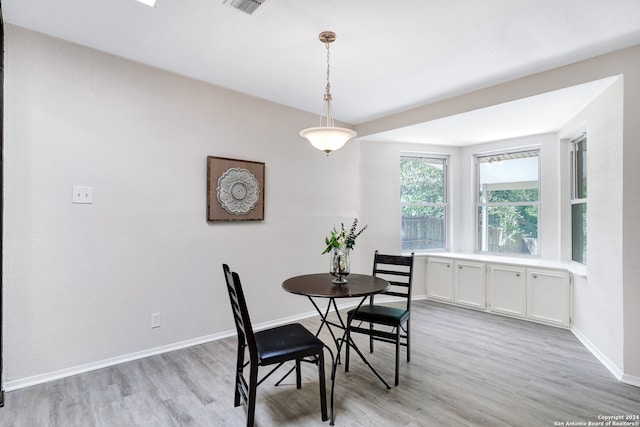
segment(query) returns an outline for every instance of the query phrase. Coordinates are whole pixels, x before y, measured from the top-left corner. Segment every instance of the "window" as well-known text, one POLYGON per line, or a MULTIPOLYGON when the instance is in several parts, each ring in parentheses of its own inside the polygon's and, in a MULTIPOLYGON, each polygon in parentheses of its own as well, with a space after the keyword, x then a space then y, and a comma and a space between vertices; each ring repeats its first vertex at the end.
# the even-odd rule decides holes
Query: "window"
POLYGON ((583 134, 579 137, 571 140, 571 213, 572 235, 572 260, 586 265, 587 257, 587 229, 586 225, 587 217, 587 141, 586 134, 583 134))
POLYGON ((476 157, 478 190, 477 215, 477 250, 482 252, 515 254, 538 255, 539 167, 539 150, 526 151, 489 155, 476 157))
POLYGON ((446 249, 446 234, 448 205, 446 188, 447 182, 447 159, 435 157, 402 156, 400 161, 401 181, 401 189, 400 193, 402 218, 402 250, 431 249, 446 249))

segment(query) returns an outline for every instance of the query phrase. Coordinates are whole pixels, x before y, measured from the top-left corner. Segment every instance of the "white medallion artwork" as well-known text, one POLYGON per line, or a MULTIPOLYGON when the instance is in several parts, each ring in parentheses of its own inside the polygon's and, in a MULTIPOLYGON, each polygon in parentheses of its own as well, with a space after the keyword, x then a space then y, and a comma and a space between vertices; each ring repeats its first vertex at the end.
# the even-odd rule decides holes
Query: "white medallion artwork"
POLYGON ((255 207, 259 200, 259 196, 260 190, 258 181, 254 175, 246 169, 238 168, 230 168, 222 174, 218 180, 216 197, 221 206, 230 214, 241 215, 246 215, 255 207))

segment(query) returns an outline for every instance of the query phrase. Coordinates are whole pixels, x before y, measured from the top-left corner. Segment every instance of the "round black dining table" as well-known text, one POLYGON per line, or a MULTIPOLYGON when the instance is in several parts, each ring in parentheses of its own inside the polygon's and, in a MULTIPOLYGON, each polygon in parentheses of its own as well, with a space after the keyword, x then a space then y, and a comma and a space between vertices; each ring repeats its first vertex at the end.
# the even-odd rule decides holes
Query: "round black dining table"
POLYGON ((346 340, 348 329, 352 319, 343 320, 336 304, 336 298, 361 298, 356 307, 356 312, 369 296, 387 291, 390 287, 390 283, 386 280, 371 275, 355 274, 349 274, 346 278, 348 283, 340 284, 332 283, 333 276, 328 273, 317 273, 292 277, 285 280, 282 284, 283 289, 290 293, 307 296, 321 317, 321 324, 315 335, 317 336, 325 325, 329 331, 337 348, 337 360, 339 361, 342 344, 345 343, 353 348, 363 361, 389 390, 390 387, 363 355, 353 340, 346 340), (314 299, 327 298, 328 302, 326 309, 322 310, 314 299), (328 316, 332 306, 340 323, 330 321, 328 316), (339 337, 333 331, 332 326, 341 329, 344 333, 339 337))
POLYGON ((330 281, 334 278, 328 273, 320 273, 316 274, 310 274, 292 277, 285 280, 282 284, 283 289, 291 293, 311 297, 334 298, 364 297, 388 290, 390 286, 389 282, 383 279, 369 275, 357 274, 351 274, 346 277, 348 283, 342 284, 335 284, 330 281))

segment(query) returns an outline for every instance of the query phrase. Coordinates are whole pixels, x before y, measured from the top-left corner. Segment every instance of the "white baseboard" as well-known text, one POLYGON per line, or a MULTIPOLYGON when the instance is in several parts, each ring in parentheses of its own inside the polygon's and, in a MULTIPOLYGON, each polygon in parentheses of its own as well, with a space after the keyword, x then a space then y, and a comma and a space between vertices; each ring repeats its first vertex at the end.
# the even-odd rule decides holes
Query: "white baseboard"
POLYGON ((630 375, 626 374, 594 345, 587 337, 574 327, 571 330, 578 339, 600 362, 617 380, 623 383, 637 387, 640 387, 640 377, 630 375))
POLYGON ((79 374, 148 357, 205 343, 225 338, 236 334, 235 330, 232 330, 196 338, 158 347, 119 356, 55 371, 19 379, 4 382, 4 390, 7 392, 43 383, 79 374))
MULTIPOLYGON (((102 360, 29 377, 4 382, 3 390, 8 392, 35 385, 67 377, 140 359, 218 340, 237 335, 235 329, 166 345, 102 360)), ((300 320, 318 315, 315 310, 297 315, 252 325, 256 331, 300 320)))
POLYGON ((623 383, 631 385, 640 388, 640 377, 633 376, 625 374, 623 374, 622 378, 619 380, 623 383))
MULTIPOLYGON (((8 392, 35 385, 71 376, 144 358, 214 341, 236 335, 235 329, 166 345, 102 360, 29 377, 6 381, 3 390, 8 392)), ((318 313, 314 310, 297 315, 266 322, 254 325, 254 330, 260 330, 280 325, 297 321, 318 315, 318 313)), ((340 310, 357 305, 355 302, 350 301, 346 303, 338 306, 340 310)), ((424 295, 412 298, 415 300, 424 299, 424 295)))
POLYGON ((576 337, 600 362, 616 379, 622 382, 625 375, 623 371, 604 354, 581 332, 577 328, 573 327, 571 331, 576 337))

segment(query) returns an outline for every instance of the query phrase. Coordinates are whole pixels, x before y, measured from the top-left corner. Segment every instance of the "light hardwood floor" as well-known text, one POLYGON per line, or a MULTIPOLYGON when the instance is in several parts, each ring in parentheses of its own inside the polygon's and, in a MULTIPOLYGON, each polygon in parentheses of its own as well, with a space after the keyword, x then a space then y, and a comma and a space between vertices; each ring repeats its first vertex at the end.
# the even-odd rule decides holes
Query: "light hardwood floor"
MULTIPOLYGON (((336 426, 557 426, 561 423, 598 421, 599 416, 622 415, 640 415, 640 389, 620 383, 580 344, 570 331, 426 301, 416 301, 412 307, 412 355, 410 364, 402 361, 400 385, 387 391, 353 352, 350 371, 346 374, 342 366, 338 368, 335 392, 336 426)), ((0 409, 0 426, 243 426, 246 422, 245 407, 233 407, 233 376, 236 340, 230 338, 7 393, 5 408, 0 409)), ((313 365, 303 364, 303 388, 297 391, 292 375, 280 387, 273 387, 277 374, 258 388, 256 426, 298 426, 329 425, 320 418, 317 385, 317 371, 313 365)), ((389 382, 393 383, 393 348, 380 342, 373 354, 365 353, 370 361, 389 382)), ((313 331, 318 327, 318 318, 302 322, 313 331)), ((356 339, 361 349, 368 349, 364 336, 356 339)), ((322 339, 331 342, 323 332, 322 339)))

